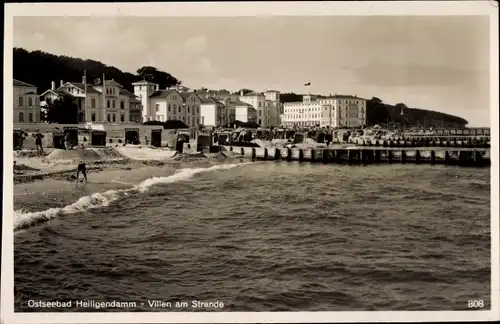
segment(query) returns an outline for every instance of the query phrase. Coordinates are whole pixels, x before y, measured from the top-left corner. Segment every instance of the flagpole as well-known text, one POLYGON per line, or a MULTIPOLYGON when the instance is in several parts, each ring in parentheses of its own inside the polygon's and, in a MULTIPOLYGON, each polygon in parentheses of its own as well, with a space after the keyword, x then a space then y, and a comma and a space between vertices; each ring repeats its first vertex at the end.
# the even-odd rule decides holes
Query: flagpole
POLYGON ((87 105, 87 77, 86 68, 84 71, 84 104, 84 121, 86 121, 86 117, 87 105))
MULTIPOLYGON (((103 72, 102 86, 103 104, 103 111, 105 112, 106 110, 106 104, 105 81, 105 75, 103 72)), ((103 119, 104 117, 104 121, 105 123, 107 121, 106 117, 106 113, 104 113, 103 119)))

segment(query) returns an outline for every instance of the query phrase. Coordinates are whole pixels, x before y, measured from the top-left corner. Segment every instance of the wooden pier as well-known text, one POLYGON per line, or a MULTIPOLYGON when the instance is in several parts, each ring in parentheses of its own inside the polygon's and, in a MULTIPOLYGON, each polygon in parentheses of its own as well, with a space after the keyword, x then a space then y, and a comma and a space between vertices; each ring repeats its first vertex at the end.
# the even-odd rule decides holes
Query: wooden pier
POLYGON ((391 163, 436 164, 477 167, 481 167, 490 166, 490 149, 444 149, 440 148, 432 149, 426 148, 422 149, 408 148, 391 148, 371 147, 335 149, 320 148, 316 149, 280 148, 242 147, 223 146, 224 149, 244 156, 248 156, 255 160, 277 160, 307 162, 314 162, 338 164, 384 164, 391 163))

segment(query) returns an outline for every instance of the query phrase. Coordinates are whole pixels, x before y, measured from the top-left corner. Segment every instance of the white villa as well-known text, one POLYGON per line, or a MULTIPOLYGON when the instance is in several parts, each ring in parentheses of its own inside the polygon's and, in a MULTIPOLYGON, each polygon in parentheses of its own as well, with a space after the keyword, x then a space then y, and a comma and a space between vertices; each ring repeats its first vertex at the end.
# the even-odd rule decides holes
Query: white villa
POLYGON ((78 122, 83 123, 87 122, 96 123, 134 123, 141 122, 140 115, 140 101, 134 94, 123 88, 120 84, 113 80, 104 80, 103 84, 98 85, 86 84, 84 78, 81 83, 77 82, 65 82, 61 80, 58 88, 52 80, 51 89, 45 91, 41 96, 44 100, 44 104, 46 105, 47 100, 58 100, 65 96, 69 96, 78 107, 78 122))
POLYGON ((13 123, 39 123, 41 119, 40 97, 37 93, 37 87, 33 85, 14 79, 13 82, 13 97, 14 101, 13 118, 13 123))
POLYGON ((283 104, 284 110, 280 120, 283 126, 292 126, 296 125, 303 126, 310 126, 319 125, 322 127, 328 126, 333 127, 343 127, 366 126, 366 100, 356 96, 342 95, 337 95, 326 98, 319 98, 309 95, 305 95, 302 102, 292 102, 283 104))
POLYGON ((154 83, 143 80, 143 81, 133 83, 134 89, 134 93, 140 100, 142 107, 142 121, 157 121, 180 120, 190 127, 195 127, 201 124, 200 113, 200 106, 202 102, 202 98, 195 92, 184 91, 180 88, 160 90, 159 85, 154 83))

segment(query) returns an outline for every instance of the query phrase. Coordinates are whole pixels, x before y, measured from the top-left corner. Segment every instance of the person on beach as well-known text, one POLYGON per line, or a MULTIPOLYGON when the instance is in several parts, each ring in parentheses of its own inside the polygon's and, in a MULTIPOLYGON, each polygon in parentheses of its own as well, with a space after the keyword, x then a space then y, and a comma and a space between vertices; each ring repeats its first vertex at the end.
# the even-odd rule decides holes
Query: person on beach
POLYGON ((65 150, 69 150, 71 145, 70 144, 69 133, 65 133, 64 138, 64 144, 65 150))
POLYGON ((80 161, 77 168, 76 180, 78 183, 80 171, 82 173, 83 177, 83 179, 79 182, 83 182, 85 180, 86 184, 88 182, 87 179, 87 174, 86 165, 85 161, 80 161))
POLYGON ((39 153, 43 154, 44 153, 42 144, 42 140, 44 137, 44 135, 40 133, 41 132, 37 129, 35 134, 33 135, 35 139, 35 143, 36 149, 39 153))

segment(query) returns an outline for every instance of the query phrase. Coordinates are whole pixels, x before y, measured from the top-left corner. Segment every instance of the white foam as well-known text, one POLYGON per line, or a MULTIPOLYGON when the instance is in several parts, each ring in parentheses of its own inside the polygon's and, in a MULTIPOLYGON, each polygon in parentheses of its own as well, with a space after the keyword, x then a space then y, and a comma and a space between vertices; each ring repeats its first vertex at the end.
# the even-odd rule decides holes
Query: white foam
POLYGON ((18 210, 14 212, 14 230, 19 234, 18 230, 25 228, 34 224, 52 219, 60 215, 76 213, 95 208, 108 206, 111 203, 132 192, 144 192, 153 186, 159 184, 177 182, 187 180, 196 174, 220 170, 226 170, 252 163, 252 162, 217 165, 207 168, 190 168, 180 169, 172 175, 164 177, 153 177, 143 181, 134 187, 129 189, 111 190, 101 193, 95 193, 91 195, 82 197, 72 204, 66 206, 61 208, 51 208, 45 211, 33 212, 25 212, 18 210))

